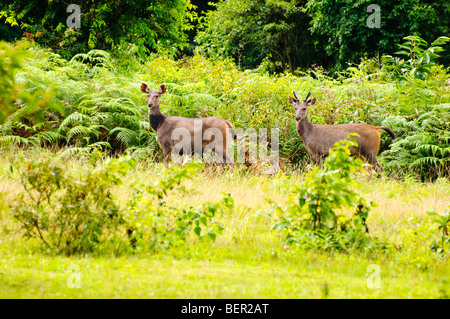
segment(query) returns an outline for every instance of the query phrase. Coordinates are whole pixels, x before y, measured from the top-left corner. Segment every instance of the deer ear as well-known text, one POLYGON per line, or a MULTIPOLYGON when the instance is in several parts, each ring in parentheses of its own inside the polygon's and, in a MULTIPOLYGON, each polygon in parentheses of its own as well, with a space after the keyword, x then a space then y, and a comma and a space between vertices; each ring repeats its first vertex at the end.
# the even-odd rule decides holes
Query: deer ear
POLYGON ((309 104, 312 105, 314 105, 316 102, 316 97, 313 97, 313 98, 309 104))
POLYGON ((295 100, 295 99, 289 96, 287 97, 289 97, 289 101, 292 106, 295 106, 296 105, 295 100))
POLYGON ((141 86, 141 91, 144 93, 149 93, 149 89, 147 85, 144 83, 142 83, 141 86))
POLYGON ((166 92, 166 87, 163 83, 163 85, 161 85, 160 89, 160 93, 163 94, 166 92))

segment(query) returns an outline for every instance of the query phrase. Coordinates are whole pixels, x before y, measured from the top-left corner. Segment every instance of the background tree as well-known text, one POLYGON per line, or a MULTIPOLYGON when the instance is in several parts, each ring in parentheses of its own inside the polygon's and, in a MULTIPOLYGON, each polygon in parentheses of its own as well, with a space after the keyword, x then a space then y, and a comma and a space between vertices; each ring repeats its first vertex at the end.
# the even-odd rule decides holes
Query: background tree
MULTIPOLYGON (((392 54, 400 49, 396 44, 401 42, 404 37, 411 35, 418 35, 430 43, 440 36, 450 34, 450 2, 443 0, 434 1, 422 0, 405 0, 401 1, 381 0, 376 2, 381 8, 381 28, 368 28, 367 19, 371 13, 367 13, 367 7, 374 1, 370 0, 355 1, 341 0, 309 0, 308 5, 308 11, 312 19, 312 33, 324 35, 328 41, 320 43, 318 47, 322 47, 332 59, 336 69, 341 70, 346 68, 348 63, 359 63, 361 58, 368 57, 376 57, 380 58, 383 53, 392 54)), ((448 55, 443 55, 440 62, 448 63, 450 60, 448 55)))
POLYGON ((255 68, 266 58, 277 65, 278 70, 288 69, 292 72, 299 67, 307 67, 312 63, 320 61, 318 53, 314 48, 314 42, 309 30, 310 18, 305 12, 306 1, 295 1, 251 0, 247 1, 231 0, 222 0, 216 4, 217 10, 207 12, 196 39, 201 50, 207 53, 212 57, 232 57, 240 68, 255 68))
MULTIPOLYGON (((110 49, 114 46, 127 45, 131 43, 135 44, 138 52, 142 54, 155 49, 159 46, 169 48, 173 47, 182 48, 187 44, 187 36, 185 31, 193 27, 190 22, 196 17, 193 5, 187 0, 117 0, 113 1, 103 0, 98 1, 86 0, 74 0, 69 3, 79 5, 81 9, 81 28, 68 28, 67 19, 73 12, 67 12, 68 2, 61 0, 44 1, 38 0, 3 0, 0 9, 0 15, 12 29, 20 26, 26 37, 33 38, 39 43, 52 48, 68 59, 76 53, 84 52, 90 49, 110 49)), ((1 33, 0 37, 10 41, 1 33)), ((11 37, 10 31, 7 36, 11 37)))

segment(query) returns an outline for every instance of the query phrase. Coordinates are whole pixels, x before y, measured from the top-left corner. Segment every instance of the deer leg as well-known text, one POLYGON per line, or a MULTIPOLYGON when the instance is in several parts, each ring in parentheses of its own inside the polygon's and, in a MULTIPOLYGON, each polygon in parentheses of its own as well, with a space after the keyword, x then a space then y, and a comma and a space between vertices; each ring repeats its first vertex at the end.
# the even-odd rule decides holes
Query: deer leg
POLYGON ((234 167, 234 164, 228 155, 226 151, 223 154, 223 160, 225 164, 231 167, 234 167))
POLYGON ((367 162, 373 166, 374 170, 378 173, 382 173, 384 170, 378 162, 377 159, 376 154, 372 153, 370 153, 366 155, 368 156, 364 156, 367 160, 367 162))
POLYGON ((214 151, 214 155, 216 160, 216 163, 218 163, 222 164, 222 166, 229 164, 231 161, 226 152, 223 152, 225 151, 215 149, 214 151))
POLYGON ((164 162, 166 168, 168 168, 168 164, 170 156, 170 152, 171 153, 169 149, 165 147, 163 147, 162 150, 163 150, 164 162))
POLYGON ((371 163, 373 165, 376 172, 380 173, 384 172, 384 170, 380 164, 378 162, 376 158, 375 159, 373 164, 371 163))
POLYGON ((322 167, 322 159, 321 161, 322 157, 318 153, 314 153, 312 154, 311 154, 314 164, 315 165, 319 165, 317 166, 322 167))

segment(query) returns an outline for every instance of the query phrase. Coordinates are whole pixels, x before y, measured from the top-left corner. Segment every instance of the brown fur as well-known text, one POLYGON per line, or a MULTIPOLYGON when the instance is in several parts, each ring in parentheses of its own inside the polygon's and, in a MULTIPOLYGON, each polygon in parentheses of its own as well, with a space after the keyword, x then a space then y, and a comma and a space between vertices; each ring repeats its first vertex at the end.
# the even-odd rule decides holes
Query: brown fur
POLYGON ((377 156, 380 144, 380 135, 379 130, 382 129, 388 132, 395 139, 395 134, 387 127, 374 126, 366 124, 353 124, 327 125, 313 124, 308 121, 307 116, 307 110, 310 105, 314 105, 316 101, 315 97, 311 100, 305 100, 301 102, 293 98, 289 97, 289 101, 296 109, 297 131, 303 142, 308 152, 312 157, 315 163, 319 163, 322 158, 328 155, 330 150, 336 142, 347 139, 350 133, 357 133, 359 136, 354 137, 358 144, 358 147, 351 147, 350 151, 352 155, 363 159, 374 166, 377 171, 384 171, 377 160, 377 156))
POLYGON ((159 97, 167 91, 163 84, 159 92, 150 91, 145 83, 142 83, 140 90, 148 95, 147 102, 149 109, 149 119, 152 126, 155 130, 160 144, 164 154, 164 160, 166 167, 167 165, 173 148, 176 144, 185 146, 191 150, 191 154, 199 153, 200 150, 194 150, 194 138, 195 121, 200 121, 201 125, 201 131, 195 132, 197 134, 201 134, 202 142, 201 149, 202 154, 197 154, 202 156, 204 149, 214 149, 216 156, 216 160, 221 161, 225 163, 232 164, 227 152, 228 137, 229 129, 235 138, 234 129, 232 123, 218 117, 195 118, 175 117, 167 116, 161 113, 159 107, 160 102, 159 97), (172 134, 175 129, 185 129, 190 133, 190 144, 183 144, 183 137, 178 137, 172 140, 172 134), (213 143, 216 139, 213 131, 210 138, 205 138, 205 131, 209 129, 217 129, 221 132, 223 140, 221 144, 213 143))

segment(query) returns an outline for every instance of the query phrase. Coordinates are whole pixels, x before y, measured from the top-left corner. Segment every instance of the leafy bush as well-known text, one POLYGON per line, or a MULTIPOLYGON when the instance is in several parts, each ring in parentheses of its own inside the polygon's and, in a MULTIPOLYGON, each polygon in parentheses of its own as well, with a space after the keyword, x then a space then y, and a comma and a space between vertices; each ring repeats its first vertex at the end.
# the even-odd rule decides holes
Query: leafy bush
POLYGON ((25 232, 23 236, 38 239, 49 251, 69 255, 77 253, 84 253, 99 250, 111 243, 115 246, 115 253, 121 252, 122 238, 126 224, 116 199, 111 192, 113 186, 121 183, 121 177, 135 164, 135 160, 130 157, 108 160, 100 169, 86 169, 79 177, 63 168, 47 161, 41 161, 24 163, 19 169, 20 175, 20 181, 24 191, 19 193, 17 200, 11 206, 12 213, 25 232))
POLYGON ((362 160, 350 157, 349 147, 357 146, 356 141, 350 136, 350 140, 337 142, 324 162, 322 170, 315 166, 313 171, 307 175, 303 185, 294 188, 284 211, 279 205, 274 208, 278 214, 278 218, 274 228, 283 231, 286 235, 287 243, 297 245, 307 249, 339 250, 346 251, 353 249, 368 249, 373 247, 377 241, 368 236, 369 231, 366 223, 370 207, 374 207, 373 203, 367 204, 364 198, 358 195, 356 191, 358 184, 354 175, 359 172, 365 172, 362 160), (356 210, 351 218, 346 218, 337 211, 349 206, 356 210))
POLYGON ((449 37, 442 36, 432 42, 430 47, 426 48, 429 44, 419 36, 408 36, 402 39, 407 40, 401 45, 399 45, 400 49, 396 54, 405 56, 408 60, 406 61, 399 58, 394 58, 389 55, 383 55, 382 60, 388 70, 392 70, 394 71, 393 75, 398 78, 404 80, 408 77, 413 77, 423 79, 425 79, 425 75, 431 73, 430 68, 436 65, 435 61, 439 56, 438 52, 441 52, 445 50, 440 46, 447 43, 450 39, 449 37))
POLYGON ((163 250, 187 243, 191 234, 202 240, 207 237, 214 241, 225 228, 212 219, 220 212, 233 209, 233 200, 228 194, 218 203, 204 203, 198 207, 178 209, 167 205, 164 200, 167 193, 176 189, 183 179, 191 178, 196 175, 196 170, 204 168, 199 164, 187 164, 182 167, 177 166, 165 171, 163 175, 152 184, 135 186, 125 209, 120 206, 118 200, 112 193, 112 187, 122 183, 122 177, 137 162, 130 156, 116 159, 109 159, 99 168, 89 167, 80 175, 68 172, 63 168, 48 161, 31 162, 23 163, 19 169, 20 181, 24 191, 20 192, 16 202, 10 205, 15 220, 21 225, 25 237, 37 239, 48 252, 70 255, 81 253, 102 253, 109 252, 117 255, 138 250, 152 251, 163 250))
MULTIPOLYGON (((38 89, 33 92, 23 89, 23 85, 16 82, 16 75, 23 69, 24 60, 31 56, 26 50, 27 44, 22 42, 12 45, 0 40, 0 74, 1 78, 0 85, 0 123, 7 127, 14 125, 15 122, 21 120, 42 127, 43 122, 45 122, 44 111, 62 112, 62 108, 58 105, 50 102, 54 94, 51 88, 38 89)), ((20 137, 10 139, 10 141, 24 141, 20 137)))
POLYGON ((227 194, 219 203, 205 203, 195 208, 184 208, 180 211, 166 203, 165 198, 168 192, 176 189, 182 179, 195 177, 198 169, 203 170, 203 165, 196 163, 188 163, 181 168, 176 166, 164 172, 162 176, 152 184, 135 187, 128 205, 127 221, 130 226, 128 234, 133 247, 140 250, 145 249, 156 250, 160 249, 165 250, 186 243, 190 234, 194 233, 198 239, 209 238, 214 242, 218 234, 222 233, 224 227, 213 220, 217 213, 233 209, 234 203, 233 199, 227 194))
POLYGON ((207 53, 210 57, 222 59, 230 58, 234 60, 240 69, 256 68, 263 63, 266 70, 270 72, 289 70, 293 73, 299 67, 307 67, 314 63, 320 63, 320 52, 315 49, 314 41, 316 40, 305 26, 311 22, 307 14, 303 3, 290 1, 279 1, 253 0, 245 1, 229 0, 216 3, 217 10, 208 11, 195 39, 199 44, 197 50, 207 53))
POLYGON ((416 119, 408 120, 399 116, 392 116, 383 121, 383 125, 391 127, 397 133, 399 138, 392 144, 390 148, 381 154, 380 159, 387 171, 403 173, 404 172, 413 172, 417 173, 421 180, 426 180, 435 179, 441 176, 450 176, 450 121, 449 104, 430 107, 430 111, 418 115, 416 119))
POLYGON ((447 246, 450 245, 450 238, 449 234, 450 222, 450 209, 448 209, 440 215, 433 210, 428 211, 427 214, 434 217, 434 222, 438 225, 438 229, 441 234, 440 238, 434 241, 431 245, 432 250, 439 253, 447 252, 447 246))

